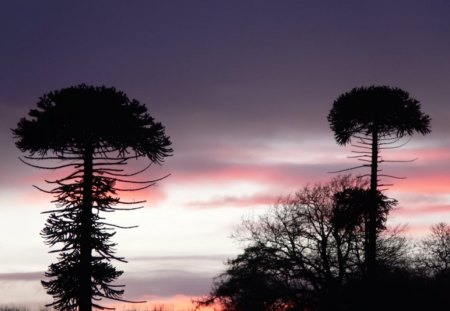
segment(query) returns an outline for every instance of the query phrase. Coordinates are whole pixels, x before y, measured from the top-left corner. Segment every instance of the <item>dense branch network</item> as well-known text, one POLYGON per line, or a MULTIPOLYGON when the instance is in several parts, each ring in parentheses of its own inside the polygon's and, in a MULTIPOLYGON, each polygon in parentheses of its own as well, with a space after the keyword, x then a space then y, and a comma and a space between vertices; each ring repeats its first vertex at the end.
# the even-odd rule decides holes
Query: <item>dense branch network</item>
MULTIPOLYGON (((55 157, 37 157, 25 156, 21 161, 35 168, 54 170, 71 167, 74 171, 64 177, 46 182, 55 187, 49 190, 34 186, 40 190, 53 195, 56 208, 42 213, 49 214, 45 227, 41 233, 47 244, 55 248, 49 253, 59 253, 58 263, 51 265, 46 275, 50 280, 42 281, 43 285, 55 299, 49 306, 56 306, 60 309, 73 310, 78 304, 76 298, 79 285, 79 251, 81 243, 81 233, 83 225, 82 214, 84 176, 82 156, 74 156, 60 155, 55 157), (37 165, 35 161, 53 161, 56 160, 72 162, 64 165, 37 165)), ((109 213, 119 210, 135 210, 144 207, 135 205, 146 203, 146 200, 134 201, 122 201, 117 194, 121 191, 138 191, 149 187, 167 176, 153 180, 136 180, 130 179, 148 170, 150 164, 138 171, 127 173, 121 166, 127 165, 127 161, 135 157, 114 157, 104 152, 98 152, 93 159, 92 200, 93 200, 91 217, 90 221, 92 225, 91 238, 91 246, 93 253, 92 272, 92 292, 94 297, 125 301, 121 297, 124 292, 123 285, 114 285, 110 284, 124 272, 116 270, 109 261, 127 262, 123 258, 115 255, 115 244, 110 241, 115 234, 115 228, 126 229, 134 228, 137 226, 120 226, 108 223, 101 213, 109 213), (125 183, 126 187, 118 187, 117 183, 125 183), (126 207, 119 207, 122 203, 126 207)), ((101 309, 108 309, 94 302, 93 307, 101 309)))

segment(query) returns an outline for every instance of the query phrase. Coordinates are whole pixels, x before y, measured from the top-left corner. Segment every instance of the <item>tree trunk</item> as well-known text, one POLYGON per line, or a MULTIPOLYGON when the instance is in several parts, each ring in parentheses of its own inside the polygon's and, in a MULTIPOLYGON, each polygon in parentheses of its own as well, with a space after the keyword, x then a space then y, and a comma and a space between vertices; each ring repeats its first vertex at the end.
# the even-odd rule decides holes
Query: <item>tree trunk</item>
POLYGON ((85 148, 84 161, 83 192, 82 209, 81 213, 80 252, 80 288, 78 300, 79 304, 79 311, 92 311, 92 290, 91 286, 92 268, 92 250, 91 239, 92 223, 93 185, 93 152, 91 147, 85 148))
POLYGON ((378 182, 378 161, 379 145, 378 130, 374 129, 372 133, 372 147, 371 168, 370 191, 370 197, 369 216, 368 241, 366 253, 366 264, 367 272, 370 279, 375 275, 376 263, 376 256, 377 248, 376 250, 377 230, 377 216, 378 204, 376 198, 377 194, 378 182))

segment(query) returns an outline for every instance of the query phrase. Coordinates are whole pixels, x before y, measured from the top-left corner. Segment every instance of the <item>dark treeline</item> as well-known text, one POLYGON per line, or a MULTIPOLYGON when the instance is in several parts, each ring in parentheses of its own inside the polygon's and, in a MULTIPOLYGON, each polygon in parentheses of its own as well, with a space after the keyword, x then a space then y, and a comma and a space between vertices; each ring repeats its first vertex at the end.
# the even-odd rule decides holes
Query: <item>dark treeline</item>
MULTIPOLYGON (((246 245, 242 254, 228 261, 226 271, 216 278, 210 295, 199 302, 201 306, 219 303, 225 311, 256 310, 442 310, 450 307, 450 298, 448 294, 450 287, 450 226, 442 223, 433 226, 431 235, 419 243, 415 243, 403 236, 404 226, 386 230, 381 221, 378 228, 377 275, 369 280, 366 276, 365 257, 365 235, 366 217, 357 205, 352 211, 340 202, 347 192, 368 184, 359 178, 344 175, 333 178, 330 182, 309 185, 290 196, 282 198, 259 218, 243 221, 235 237, 246 245), (374 294, 376 298, 368 305, 374 294)), ((387 199, 387 208, 383 211, 384 217, 395 204, 394 200, 387 199)))
POLYGON ((358 176, 342 175, 325 182, 307 186, 293 195, 279 199, 269 211, 257 219, 244 221, 236 235, 245 245, 243 253, 227 262, 227 269, 214 280, 213 288, 208 296, 198 301, 198 306, 220 305, 223 311, 296 310, 302 311, 359 310, 445 310, 450 308, 450 226, 443 223, 435 225, 430 236, 420 243, 414 243, 403 236, 401 227, 387 230, 386 223, 390 211, 398 204, 397 200, 386 196, 385 191, 390 185, 382 182, 382 178, 399 178, 382 172, 380 164, 384 162, 409 162, 405 161, 386 161, 382 154, 388 149, 395 149, 405 145, 403 138, 417 133, 425 135, 430 132, 430 117, 422 112, 418 101, 401 89, 387 86, 358 87, 339 96, 335 101, 327 119, 339 145, 352 145, 354 157, 361 164, 338 172, 368 167, 369 171, 358 176))

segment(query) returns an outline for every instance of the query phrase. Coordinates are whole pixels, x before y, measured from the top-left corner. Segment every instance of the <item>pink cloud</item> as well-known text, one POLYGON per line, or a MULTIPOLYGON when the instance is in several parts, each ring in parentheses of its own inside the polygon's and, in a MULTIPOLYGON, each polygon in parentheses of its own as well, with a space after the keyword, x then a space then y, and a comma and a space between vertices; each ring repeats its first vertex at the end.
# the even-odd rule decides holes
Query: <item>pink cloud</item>
MULTIPOLYGON (((219 164, 214 166, 200 167, 193 169, 180 170, 174 173, 171 177, 171 182, 192 184, 205 182, 217 184, 239 182, 250 182, 263 184, 277 188, 284 187, 300 187, 309 182, 315 182, 319 180, 323 180, 334 175, 326 173, 329 171, 327 166, 317 165, 276 164, 219 164)), ((166 186, 171 186, 168 182, 166 186)))
POLYGON ((430 234, 430 229, 432 224, 416 224, 413 226, 407 226, 401 234, 401 235, 405 235, 411 238, 421 239, 426 236, 430 234))
POLYGON ((450 212, 450 204, 444 204, 440 205, 429 205, 414 207, 401 207, 396 209, 391 213, 397 216, 404 216, 419 217, 422 215, 438 215, 449 214, 450 212))
POLYGON ((422 159, 425 161, 438 161, 447 162, 447 164, 450 160, 450 150, 446 149, 441 149, 433 148, 435 149, 430 149, 426 148, 428 149, 420 149, 412 151, 411 154, 415 154, 418 159, 422 161, 422 159))
POLYGON ((435 164, 436 162, 440 162, 444 163, 450 161, 450 150, 446 149, 446 145, 441 148, 431 148, 418 146, 413 148, 408 148, 408 145, 407 145, 398 149, 382 150, 381 154, 384 160, 412 160, 416 159, 413 163, 419 163, 423 164, 430 163, 435 164))
POLYGON ((116 195, 123 201, 129 201, 127 202, 140 201, 145 200, 146 202, 138 205, 142 205, 145 207, 156 207, 160 205, 168 198, 168 194, 165 189, 160 187, 156 185, 143 190, 138 191, 126 192, 120 192, 116 195))
POLYGON ((448 193, 450 190, 450 172, 446 172, 444 168, 441 172, 411 172, 407 178, 402 180, 394 180, 395 186, 392 188, 398 191, 405 192, 426 194, 433 195, 441 193, 448 193))
POLYGON ((253 194, 255 195, 242 196, 242 197, 230 195, 229 196, 217 197, 210 200, 204 201, 194 201, 187 204, 189 207, 202 208, 231 207, 246 208, 253 206, 269 206, 273 204, 279 197, 279 195, 271 194, 253 194))

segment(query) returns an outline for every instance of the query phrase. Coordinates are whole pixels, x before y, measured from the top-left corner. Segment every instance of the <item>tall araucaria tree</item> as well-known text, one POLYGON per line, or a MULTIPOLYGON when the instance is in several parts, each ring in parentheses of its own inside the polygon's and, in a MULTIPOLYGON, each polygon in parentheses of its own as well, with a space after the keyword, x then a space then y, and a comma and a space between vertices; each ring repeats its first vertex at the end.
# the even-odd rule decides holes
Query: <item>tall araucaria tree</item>
POLYGON ((93 307, 101 309, 106 309, 97 302, 103 298, 123 301, 123 285, 111 284, 124 272, 117 270, 111 263, 112 259, 124 262, 124 258, 115 256, 115 244, 110 240, 115 234, 115 228, 129 228, 107 223, 102 214, 119 210, 131 210, 141 207, 126 204, 140 204, 146 201, 132 202, 122 201, 118 196, 117 192, 141 190, 154 185, 157 180, 137 180, 133 177, 145 171, 152 163, 161 164, 167 156, 172 155, 171 142, 166 134, 164 126, 157 122, 148 114, 146 106, 133 99, 129 99, 126 94, 111 87, 96 87, 83 84, 47 93, 37 101, 37 109, 30 110, 28 119, 23 117, 13 131, 17 147, 27 154, 22 161, 35 168, 68 171, 67 176, 51 181, 45 181, 55 187, 50 190, 36 188, 55 196, 56 209, 48 211, 49 217, 41 234, 50 246, 58 245, 57 249, 50 251, 59 253, 58 262, 50 265, 47 274, 48 280, 41 282, 48 292, 55 300, 48 305, 58 310, 70 310, 91 311, 93 307), (127 172, 124 168, 128 160, 146 158, 149 162, 145 168, 135 172, 127 172))
POLYGON ((370 167, 370 192, 373 198, 368 210, 367 242, 365 254, 365 260, 368 275, 373 275, 376 269, 377 239, 378 207, 376 198, 379 185, 379 177, 388 175, 379 174, 379 164, 386 161, 380 155, 381 149, 396 148, 395 143, 405 136, 410 136, 415 132, 425 135, 430 132, 430 117, 422 112, 419 101, 413 98, 405 91, 398 88, 386 86, 372 86, 355 88, 341 95, 334 101, 333 106, 328 116, 328 120, 336 141, 341 145, 351 144, 356 149, 356 158, 366 163, 357 167, 370 167))

